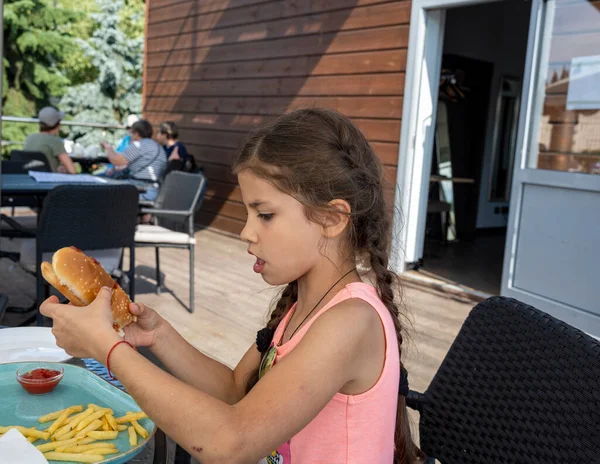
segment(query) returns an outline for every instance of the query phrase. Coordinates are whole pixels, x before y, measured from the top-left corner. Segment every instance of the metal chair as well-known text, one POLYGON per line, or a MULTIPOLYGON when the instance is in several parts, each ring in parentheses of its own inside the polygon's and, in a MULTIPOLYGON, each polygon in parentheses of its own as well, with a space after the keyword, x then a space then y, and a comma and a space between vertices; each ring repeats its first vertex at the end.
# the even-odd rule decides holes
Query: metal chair
POLYGON ((143 224, 138 226, 135 236, 135 247, 155 247, 157 293, 160 293, 161 282, 159 248, 184 248, 189 250, 189 270, 190 279, 189 283, 190 301, 188 311, 194 312, 194 253, 195 249, 194 226, 194 214, 200 208, 207 184, 206 178, 201 174, 194 174, 177 171, 173 171, 167 175, 160 189, 154 208, 142 208, 141 213, 149 213, 158 218, 158 225, 143 224), (179 232, 182 227, 185 232, 179 232))
POLYGON ((35 171, 51 172, 52 170, 49 162, 47 157, 44 153, 36 151, 12 150, 10 156, 10 161, 18 161, 25 162, 24 168, 28 171, 30 170, 35 171))
POLYGON ((420 412, 420 446, 433 464, 433 457, 442 463, 527 463, 531 464, 597 462, 600 455, 600 342, 580 331, 530 306, 510 298, 493 297, 476 306, 469 315, 426 392, 422 394, 411 391, 407 398, 407 405, 420 412))
MULTIPOLYGON (((129 248, 130 257, 129 272, 129 294, 132 300, 135 296, 135 282, 134 278, 135 264, 134 236, 137 219, 138 201, 138 190, 132 185, 123 184, 121 185, 69 185, 56 187, 47 195, 39 220, 35 254, 37 289, 37 308, 41 304, 48 289, 39 271, 42 260, 51 258, 50 254, 63 247, 74 246, 95 257, 109 272, 113 271, 103 261, 103 256, 93 253, 103 250, 117 250, 117 267, 122 266, 122 248, 129 248)), ((38 313, 38 323, 43 322, 38 313)))

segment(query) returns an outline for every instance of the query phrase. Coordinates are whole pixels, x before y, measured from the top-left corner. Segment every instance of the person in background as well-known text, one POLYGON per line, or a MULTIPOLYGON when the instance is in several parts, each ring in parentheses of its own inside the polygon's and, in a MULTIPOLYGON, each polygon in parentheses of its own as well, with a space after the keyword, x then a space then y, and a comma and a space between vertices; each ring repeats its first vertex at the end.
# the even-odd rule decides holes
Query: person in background
POLYGON ((115 152, 120 153, 124 152, 127 147, 131 144, 132 136, 131 128, 135 122, 139 121, 139 117, 134 114, 129 114, 126 119, 126 124, 127 134, 120 140, 115 149, 115 152))
POLYGON ((168 160, 168 161, 179 160, 184 162, 189 155, 187 150, 184 144, 178 140, 178 130, 176 124, 171 121, 167 121, 160 124, 158 133, 156 138, 159 143, 164 146, 168 160))
POLYGON ((132 141, 129 147, 122 153, 118 153, 106 142, 101 143, 102 147, 105 149, 110 163, 118 167, 127 167, 129 170, 128 178, 149 184, 147 191, 140 195, 141 200, 154 201, 158 194, 159 183, 161 182, 165 172, 167 163, 166 155, 162 146, 152 139, 153 130, 152 126, 148 121, 140 119, 131 126, 132 141))
POLYGON ((40 131, 27 136, 23 145, 23 151, 33 151, 42 152, 47 158, 53 172, 65 172, 71 174, 75 174, 76 170, 75 166, 68 154, 62 139, 58 135, 61 121, 64 117, 64 113, 51 106, 48 106, 41 109, 38 114, 40 131))

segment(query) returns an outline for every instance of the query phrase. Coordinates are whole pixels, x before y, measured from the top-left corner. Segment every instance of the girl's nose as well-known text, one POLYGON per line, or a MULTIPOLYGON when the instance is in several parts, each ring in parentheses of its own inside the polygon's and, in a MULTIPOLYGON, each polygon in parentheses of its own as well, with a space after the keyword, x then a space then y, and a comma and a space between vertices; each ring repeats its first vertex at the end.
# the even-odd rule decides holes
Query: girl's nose
POLYGON ((245 242, 250 243, 256 243, 256 235, 252 230, 247 221, 243 229, 240 234, 240 238, 245 242))

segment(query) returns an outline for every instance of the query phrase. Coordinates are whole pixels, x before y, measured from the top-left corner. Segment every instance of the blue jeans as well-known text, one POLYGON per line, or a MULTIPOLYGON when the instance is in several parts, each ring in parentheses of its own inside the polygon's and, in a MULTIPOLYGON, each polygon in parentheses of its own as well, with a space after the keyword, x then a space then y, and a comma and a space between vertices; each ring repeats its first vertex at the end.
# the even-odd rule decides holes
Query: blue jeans
POLYGON ((140 200, 151 201, 155 201, 158 195, 158 188, 156 187, 149 187, 147 190, 139 195, 140 200))

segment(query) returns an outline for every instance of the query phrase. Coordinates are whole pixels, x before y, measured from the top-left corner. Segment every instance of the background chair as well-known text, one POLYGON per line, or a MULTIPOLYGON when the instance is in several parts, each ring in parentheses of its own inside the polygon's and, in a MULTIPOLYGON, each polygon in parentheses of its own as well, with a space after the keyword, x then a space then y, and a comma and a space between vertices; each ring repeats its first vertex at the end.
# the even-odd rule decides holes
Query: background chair
POLYGON ((168 174, 160 189, 154 208, 142 208, 141 213, 149 213, 157 217, 158 225, 143 224, 138 226, 135 236, 135 247, 155 247, 157 293, 160 293, 161 282, 159 248, 186 248, 189 252, 189 289, 190 295, 189 312, 194 312, 194 253, 195 249, 194 226, 194 214, 200 208, 207 184, 206 178, 201 174, 194 174, 177 171, 173 171, 168 174), (185 232, 180 232, 181 228, 185 232))
POLYGON ((493 297, 477 305, 468 317, 426 392, 422 394, 411 391, 407 398, 407 405, 420 412, 420 448, 429 456, 443 463, 525 463, 532 464, 597 462, 600 455, 600 342, 563 322, 516 300, 503 297, 493 297))
MULTIPOLYGON (((9 174, 26 174, 30 169, 28 168, 41 168, 39 169, 31 169, 35 171, 45 169, 45 165, 42 165, 42 161, 34 161, 34 165, 32 167, 32 161, 18 160, 2 160, 2 175, 9 174)), ((7 206, 12 207, 12 215, 14 216, 16 207, 23 207, 34 208, 38 206, 36 198, 2 197, 2 206, 7 206)), ((22 216, 17 219, 21 227, 28 229, 35 234, 36 216, 22 216)), ((23 234, 18 233, 17 236, 21 236, 23 234)), ((47 159, 44 163, 48 164, 47 159)))
MULTIPOLYGON (((108 272, 121 267, 123 248, 129 248, 129 294, 132 301, 135 296, 134 276, 135 266, 134 236, 137 219, 138 201, 138 191, 133 185, 69 185, 56 187, 47 195, 40 217, 36 239, 35 262, 37 289, 37 308, 49 290, 39 270, 42 261, 51 259, 51 254, 62 247, 75 246, 98 260, 108 272)), ((38 313, 38 323, 42 322, 38 313)))
POLYGON ((44 153, 35 151, 12 150, 10 156, 10 161, 18 161, 25 162, 24 168, 28 171, 30 170, 35 171, 51 172, 52 170, 48 159, 44 153))
POLYGON ((8 297, 4 294, 0 293, 0 324, 1 324, 8 305, 8 297))

